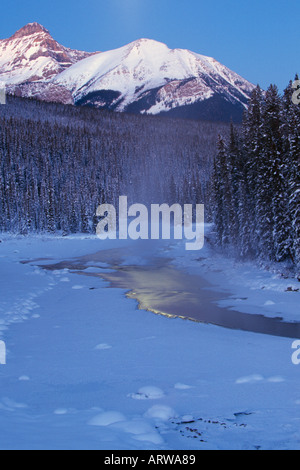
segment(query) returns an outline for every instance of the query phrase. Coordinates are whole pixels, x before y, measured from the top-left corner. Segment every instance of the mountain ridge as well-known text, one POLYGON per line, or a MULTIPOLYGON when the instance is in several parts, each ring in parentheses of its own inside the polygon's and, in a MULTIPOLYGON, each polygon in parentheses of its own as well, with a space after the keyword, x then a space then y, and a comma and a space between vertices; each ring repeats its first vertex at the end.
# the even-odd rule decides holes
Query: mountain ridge
POLYGON ((8 39, 0 40, 0 83, 5 84, 9 92, 18 96, 33 97, 49 101, 58 101, 68 104, 82 105, 133 113, 170 115, 187 118, 213 120, 240 120, 254 86, 249 82, 214 59, 185 49, 169 49, 167 45, 152 39, 142 38, 132 42, 120 48, 105 52, 91 53, 66 48, 53 39, 48 30, 38 23, 29 23, 8 39))
POLYGON ((61 87, 51 83, 51 79, 78 61, 83 59, 93 54, 88 52, 75 50, 65 47, 55 41, 48 30, 43 26, 35 22, 28 24, 20 29, 9 38, 0 40, 0 84, 5 85, 9 93, 25 97, 33 97, 50 101, 57 100, 65 104, 69 104, 73 103, 72 96, 69 91, 61 87))

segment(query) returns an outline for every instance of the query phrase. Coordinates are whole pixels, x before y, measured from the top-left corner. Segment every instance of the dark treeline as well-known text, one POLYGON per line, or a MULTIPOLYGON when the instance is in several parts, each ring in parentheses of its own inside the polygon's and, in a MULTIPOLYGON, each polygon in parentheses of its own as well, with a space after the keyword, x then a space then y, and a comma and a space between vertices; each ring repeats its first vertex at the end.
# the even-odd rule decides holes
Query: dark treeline
POLYGON ((95 216, 97 206, 102 203, 110 203, 116 206, 119 195, 128 195, 130 203, 205 203, 209 197, 207 190, 211 174, 212 163, 216 150, 217 135, 229 128, 225 124, 172 120, 155 117, 129 115, 90 109, 9 97, 7 105, 0 107, 0 230, 19 233, 42 232, 94 232, 96 223, 95 216))
POLYGON ((291 82, 281 97, 276 86, 272 86, 264 93, 258 86, 254 91, 243 124, 242 131, 237 134, 232 126, 230 137, 226 142, 220 136, 218 144, 218 152, 215 162, 212 186, 214 195, 214 218, 217 235, 217 244, 229 251, 233 251, 243 258, 252 258, 282 262, 289 262, 296 267, 298 275, 300 266, 300 105, 293 104, 292 97, 295 91, 291 82))

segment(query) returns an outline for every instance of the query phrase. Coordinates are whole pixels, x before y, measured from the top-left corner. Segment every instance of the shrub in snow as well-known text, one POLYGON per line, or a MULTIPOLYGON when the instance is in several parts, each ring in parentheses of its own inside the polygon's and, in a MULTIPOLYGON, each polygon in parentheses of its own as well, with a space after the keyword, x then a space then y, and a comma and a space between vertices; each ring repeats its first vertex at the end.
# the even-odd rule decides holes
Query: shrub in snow
POLYGON ((109 412, 105 412, 98 415, 91 419, 88 424, 92 426, 108 426, 115 423, 123 421, 125 421, 125 418, 123 414, 115 411, 111 411, 109 412))
POLYGON ((171 408, 167 406, 163 405, 156 405, 152 407, 146 412, 145 417, 150 418, 155 418, 159 419, 163 421, 167 421, 172 418, 175 418, 177 415, 175 411, 171 408))

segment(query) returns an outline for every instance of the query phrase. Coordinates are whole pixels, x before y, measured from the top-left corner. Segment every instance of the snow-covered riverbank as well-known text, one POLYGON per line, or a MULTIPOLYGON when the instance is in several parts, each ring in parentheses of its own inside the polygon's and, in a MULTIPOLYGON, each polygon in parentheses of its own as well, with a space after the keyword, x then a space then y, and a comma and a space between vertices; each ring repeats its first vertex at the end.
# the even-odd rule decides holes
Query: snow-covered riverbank
POLYGON ((202 276, 219 290, 220 289, 229 294, 229 298, 219 302, 219 306, 245 313, 261 314, 265 316, 274 318, 278 317, 291 322, 300 322, 300 284, 298 280, 292 278, 284 277, 280 274, 279 269, 275 273, 275 268, 267 270, 259 267, 253 262, 250 261, 244 262, 229 258, 221 254, 218 254, 212 251, 207 244, 203 250, 199 252, 186 252, 181 244, 175 244, 171 249, 169 255, 174 257, 174 264, 192 274, 196 274, 202 276))
MULTIPOLYGON (((58 239, 41 237, 23 238, 2 237, 0 248, 1 295, 0 302, 0 337, 7 345, 7 365, 0 367, 0 448, 54 449, 211 449, 300 448, 300 367, 292 364, 292 341, 288 339, 229 330, 214 326, 163 317, 137 309, 136 301, 125 297, 123 289, 107 288, 108 283, 100 278, 73 274, 68 270, 46 271, 33 265, 41 262, 21 264, 22 261, 44 258, 53 263, 110 248, 134 246, 134 242, 101 242, 97 239, 81 237, 58 239)), ((205 273, 208 280, 237 298, 232 307, 255 313, 280 313, 290 319, 296 319, 294 292, 285 292, 291 281, 274 279, 269 273, 261 272, 257 278, 254 266, 230 266, 216 257, 212 259, 206 250, 189 256, 179 244, 160 247, 159 256, 168 256, 183 269, 205 273)), ((143 254, 139 252, 136 258, 129 254, 127 263, 143 263, 143 254)))

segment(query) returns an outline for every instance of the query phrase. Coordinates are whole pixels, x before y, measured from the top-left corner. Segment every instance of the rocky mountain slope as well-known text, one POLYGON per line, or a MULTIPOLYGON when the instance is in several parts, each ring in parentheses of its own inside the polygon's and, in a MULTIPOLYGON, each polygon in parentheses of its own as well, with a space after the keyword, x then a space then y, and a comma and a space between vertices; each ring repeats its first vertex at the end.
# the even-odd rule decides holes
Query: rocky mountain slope
POLYGON ((0 40, 0 83, 5 84, 9 92, 15 93, 20 96, 33 96, 51 101, 73 102, 72 97, 69 91, 51 82, 54 77, 77 62, 91 55, 90 53, 70 49, 63 46, 53 39, 48 30, 38 23, 30 23, 18 31, 8 39, 0 40))
POLYGON ((89 53, 66 48, 54 40, 46 29, 37 23, 31 23, 18 31, 11 38, 0 41, 0 84, 5 85, 8 91, 17 95, 79 105, 85 105, 125 112, 145 114, 167 114, 174 117, 226 121, 232 119, 236 122, 240 120, 254 86, 250 83, 212 58, 182 49, 169 49, 165 44, 149 39, 141 39, 115 50, 99 53, 89 53))
POLYGON ((137 113, 155 114, 168 113, 174 116, 185 117, 203 118, 238 119, 246 106, 249 97, 253 89, 253 85, 212 58, 197 54, 187 50, 177 49, 171 50, 166 45, 153 40, 141 39, 119 49, 98 54, 76 63, 68 69, 57 76, 53 81, 71 91, 76 104, 93 106, 137 113))

